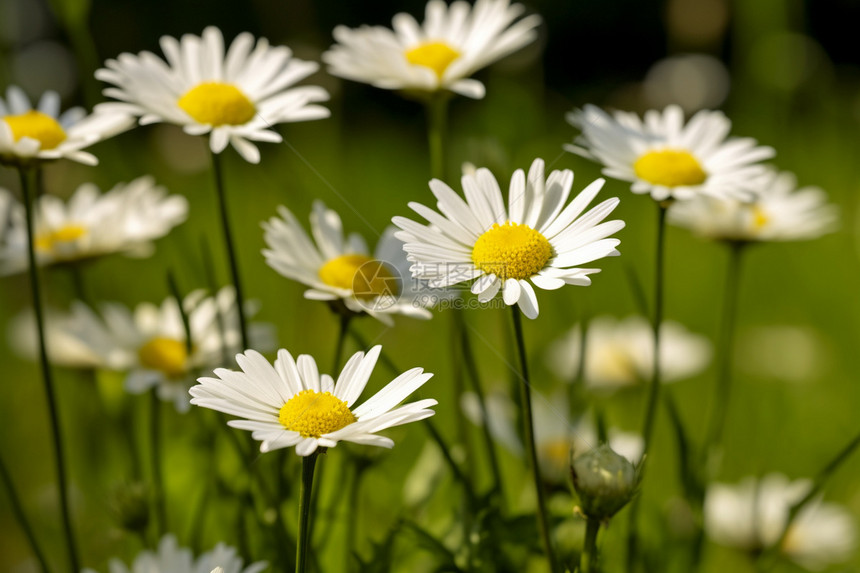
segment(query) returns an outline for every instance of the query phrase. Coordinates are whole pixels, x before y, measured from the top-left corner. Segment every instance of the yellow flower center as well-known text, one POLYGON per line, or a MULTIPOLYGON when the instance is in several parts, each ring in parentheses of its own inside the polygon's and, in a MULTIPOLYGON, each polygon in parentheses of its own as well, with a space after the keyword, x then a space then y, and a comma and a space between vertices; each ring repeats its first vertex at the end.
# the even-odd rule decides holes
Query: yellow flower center
POLYGON ((751 209, 752 213, 752 223, 755 230, 760 230, 767 225, 770 219, 766 212, 758 205, 754 205, 751 209))
POLYGON ((296 394, 282 406, 279 412, 279 422, 288 430, 300 433, 303 438, 313 437, 319 438, 323 435, 333 432, 357 421, 355 417, 345 402, 334 396, 329 392, 320 393, 313 390, 305 390, 296 394))
POLYGON ((352 291, 355 297, 370 299, 379 296, 396 296, 399 292, 398 282, 394 275, 385 263, 360 254, 346 254, 327 261, 319 270, 319 278, 327 285, 352 291))
POLYGON ((59 244, 70 243, 75 241, 88 233, 88 229, 82 225, 72 224, 68 224, 57 229, 39 234, 35 237, 34 245, 37 250, 44 252, 50 252, 59 244))
POLYGON ((24 137, 32 138, 40 142, 40 149, 45 150, 54 149, 66 139, 67 135, 58 122, 50 116, 35 110, 31 110, 22 114, 6 116, 3 118, 12 131, 13 138, 17 141, 24 137))
POLYGON ((416 47, 409 50, 405 53, 406 59, 410 64, 417 65, 429 68, 434 71, 440 79, 449 65, 462 54, 444 42, 438 41, 430 41, 421 44, 416 47))
POLYGON ((178 378, 186 374, 188 354, 185 342, 175 339, 164 337, 154 337, 138 349, 138 356, 141 366, 164 373, 168 378, 178 378))
POLYGON ((472 251, 472 261, 481 270, 488 274, 494 274, 502 280, 512 278, 520 280, 529 278, 545 267, 552 254, 552 248, 549 242, 542 234, 526 225, 508 221, 502 225, 496 224, 477 239, 472 251))
POLYGON ((599 382, 610 382, 618 384, 636 384, 640 379, 635 361, 627 349, 617 343, 609 343, 595 347, 593 357, 588 365, 590 372, 599 382))
POLYGON ((639 178, 653 184, 668 187, 699 185, 707 179, 707 175, 698 160, 689 152, 682 150, 665 149, 657 151, 650 151, 638 158, 634 164, 634 171, 639 178))
POLYGON ((206 82, 198 85, 186 92, 177 102, 178 106, 199 123, 215 126, 228 125, 241 125, 250 121, 256 115, 256 109, 254 105, 243 92, 233 85, 217 82, 206 82))

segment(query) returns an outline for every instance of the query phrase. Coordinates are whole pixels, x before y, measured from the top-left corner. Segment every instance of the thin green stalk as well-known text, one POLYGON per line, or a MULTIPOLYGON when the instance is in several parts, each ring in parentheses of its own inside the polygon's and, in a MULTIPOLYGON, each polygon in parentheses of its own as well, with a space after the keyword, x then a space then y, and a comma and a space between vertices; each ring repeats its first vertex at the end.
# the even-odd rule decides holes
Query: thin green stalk
POLYGON ((428 141, 431 166, 431 177, 444 180, 445 172, 445 159, 444 150, 447 132, 447 114, 449 95, 443 92, 438 92, 430 96, 426 104, 428 131, 428 141))
POLYGON ((153 493, 155 508, 156 522, 159 538, 167 532, 167 523, 166 504, 161 459, 161 405, 157 393, 157 388, 153 388, 150 394, 150 453, 153 484, 153 493))
POLYGON ((352 316, 345 313, 340 315, 340 326, 334 355, 331 373, 332 377, 336 379, 341 368, 342 358, 345 343, 349 330, 349 326, 351 322, 352 316))
MULTIPOLYGON (((454 404, 461 405, 464 392, 463 375, 463 365, 462 340, 460 335, 463 331, 458 327, 456 316, 460 311, 454 310, 452 320, 450 324, 451 331, 450 342, 450 347, 452 366, 452 384, 454 392, 454 404)), ((467 460, 474 460, 474 455, 466 421, 464 416, 455 416, 455 424, 457 432, 458 440, 464 449, 467 460)), ((474 484, 474 474, 472 465, 467 463, 465 472, 470 484, 474 484)))
POLYGON ((241 339, 243 351, 250 348, 247 330, 243 290, 241 282, 237 256, 229 221, 229 213, 223 177, 220 155, 211 152, 212 163, 219 208, 222 230, 227 253, 232 282, 235 289, 241 339))
POLYGON ((315 464, 321 451, 319 448, 318 450, 302 459, 302 472, 300 494, 299 529, 296 564, 296 573, 305 573, 307 560, 310 535, 311 509, 311 503, 314 473, 315 464))
POLYGON ((597 566, 598 559, 597 538, 600 526, 600 520, 588 517, 586 527, 583 550, 580 556, 580 565, 579 569, 580 573, 593 573, 599 570, 597 566))
POLYGON ((50 568, 43 552, 38 542, 33 529, 27 517, 9 472, 1 455, 0 458, 0 478, 6 491, 11 507, 13 513, 27 539, 43 573, 50 573, 50 568))
POLYGON ((72 571, 80 571, 73 527, 71 521, 64 450, 60 426, 59 413, 55 393, 52 373, 47 353, 45 326, 40 285, 34 247, 34 222, 35 218, 33 200, 27 170, 23 167, 19 168, 20 183, 26 211, 28 256, 28 269, 36 321, 39 347, 39 356, 51 428, 53 450, 57 472, 61 519, 72 571))
POLYGON ((357 460, 353 465, 352 479, 349 490, 349 495, 345 498, 345 502, 347 511, 345 536, 346 540, 345 547, 345 556, 344 571, 348 572, 353 570, 353 557, 357 551, 356 546, 356 540, 358 513, 359 506, 361 499, 360 495, 361 481, 365 471, 369 465, 365 460, 357 460))
POLYGON ((515 306, 511 306, 516 340, 521 370, 521 396, 524 421, 523 427, 530 465, 534 478, 534 484, 537 501, 537 516, 540 533, 546 556, 552 572, 557 571, 557 565, 554 554, 543 486, 536 447, 531 399, 531 382, 528 369, 525 342, 522 327, 521 311, 515 306))
POLYGON ((801 511, 812 501, 817 497, 830 477, 854 452, 860 445, 860 433, 858 433, 838 452, 836 456, 821 469, 814 480, 813 485, 805 496, 797 502, 789 509, 789 513, 780 536, 777 541, 765 550, 758 561, 761 571, 767 571, 772 567, 780 549, 784 544, 794 522, 801 511))
MULTIPOLYGON (((653 325, 653 364, 652 377, 649 388, 642 433, 644 446, 642 459, 644 464, 639 468, 640 478, 644 474, 646 457, 649 448, 651 444, 651 437, 658 407, 661 386, 660 353, 660 326, 663 320, 664 262, 666 219, 667 204, 657 203, 658 211, 655 262, 654 312, 653 325)), ((630 507, 627 546, 627 572, 631 573, 635 571, 638 554, 638 534, 637 521, 641 497, 637 495, 630 507)))
POLYGON ((744 244, 736 242, 729 245, 729 260, 724 291, 724 301, 720 333, 717 345, 717 356, 719 357, 718 374, 713 401, 714 407, 705 443, 702 451, 704 467, 713 469, 712 465, 721 444, 730 398, 732 382, 732 361, 736 320, 742 256, 744 251, 744 244))
POLYGON ((462 354, 471 387, 477 398, 483 422, 481 427, 484 444, 490 464, 493 481, 493 491, 500 493, 500 499, 504 500, 503 480, 495 448, 495 444, 490 433, 489 424, 490 418, 481 382, 480 375, 474 355, 468 330, 463 311, 454 309, 454 317, 461 335, 462 348, 462 354))

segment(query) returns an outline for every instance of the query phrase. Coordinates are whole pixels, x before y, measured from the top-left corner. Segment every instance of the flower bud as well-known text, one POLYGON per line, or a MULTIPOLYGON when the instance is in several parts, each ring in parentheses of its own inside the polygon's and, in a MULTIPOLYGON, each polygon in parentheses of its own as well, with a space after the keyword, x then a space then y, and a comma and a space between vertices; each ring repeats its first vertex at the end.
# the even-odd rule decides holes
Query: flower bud
POLYGON ((610 518, 632 499, 638 486, 638 475, 636 469, 627 459, 613 451, 608 445, 603 444, 575 458, 570 467, 574 486, 580 498, 580 509, 585 516, 603 521, 610 518))

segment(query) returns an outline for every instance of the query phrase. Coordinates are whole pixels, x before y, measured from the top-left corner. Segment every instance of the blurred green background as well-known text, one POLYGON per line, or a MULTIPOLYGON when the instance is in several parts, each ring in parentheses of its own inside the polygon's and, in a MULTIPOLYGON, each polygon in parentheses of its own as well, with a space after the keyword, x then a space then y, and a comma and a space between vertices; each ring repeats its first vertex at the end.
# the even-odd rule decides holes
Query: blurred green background
MULTIPOLYGON (((563 119, 566 111, 586 103, 637 111, 679 102, 689 111, 720 107, 733 119, 735 135, 751 136, 778 150, 774 165, 797 173, 801 185, 821 185, 841 210, 840 231, 813 242, 756 246, 745 261, 741 286, 736 385, 729 420, 721 482, 778 470, 792 477, 812 476, 857 430, 860 407, 857 348, 860 317, 857 218, 860 62, 855 39, 835 31, 860 17, 860 4, 851 1, 743 0, 526 2, 545 19, 538 42, 477 75, 488 86, 485 100, 454 99, 451 107, 448 173, 457 174, 463 161, 491 168, 502 182, 540 156, 549 167, 576 171, 575 192, 600 175, 597 166, 560 150, 575 132, 563 119)), ((277 127, 285 143, 262 146, 262 165, 247 165, 230 149, 225 154, 226 180, 247 294, 263 303, 259 318, 277 324, 280 346, 330 364, 338 323, 323 304, 302 300, 302 288, 264 265, 261 224, 283 203, 304 221, 315 198, 341 213, 346 228, 373 240, 395 215, 408 215, 407 201, 431 202, 423 108, 392 93, 333 78, 322 70, 305 82, 323 85, 332 93, 331 119, 277 127)), ((291 47, 300 58, 318 61, 335 25, 388 24, 396 11, 423 14, 423 2, 191 1, 73 0, 4 0, 0 5, 0 86, 19 84, 35 99, 45 88, 60 91, 66 107, 101 102, 92 71, 121 52, 155 51, 159 35, 199 34, 206 25, 220 26, 228 41, 243 30, 291 47)), ((85 269, 91 298, 134 304, 168 297, 164 270, 173 268, 184 291, 204 286, 200 242, 211 244, 221 281, 227 280, 205 142, 170 126, 152 126, 125 133, 92 149, 102 162, 96 169, 60 161, 45 169, 47 191, 66 197, 82 182, 94 181, 104 189, 146 173, 191 202, 190 219, 158 244, 156 256, 143 261, 112 256, 85 269)), ((120 422, 133 427, 145 447, 145 396, 123 401, 118 379, 101 379, 99 391, 88 374, 56 369, 61 413, 69 450, 74 518, 85 564, 104 572, 111 555, 129 561, 140 549, 140 541, 120 531, 111 515, 111 492, 130 475, 120 422), (117 415, 106 419, 101 401, 117 415)), ((545 365, 546 348, 584 314, 625 316, 637 311, 626 269, 632 269, 651 293, 655 208, 648 197, 633 196, 625 183, 609 181, 601 195, 622 197, 615 215, 628 223, 620 236, 622 257, 604 261, 593 285, 539 293, 541 317, 525 326, 537 390, 548 397, 557 385, 545 365)), ((42 386, 36 365, 18 357, 3 343, 0 448, 53 563, 64 565, 42 386)), ((726 251, 671 227, 668 237, 667 316, 713 338, 719 324, 726 251)), ((439 312, 430 323, 398 318, 392 330, 365 318, 357 328, 404 369, 418 365, 437 374, 423 394, 438 398, 437 421, 450 439, 459 410, 454 405, 449 358, 450 316, 439 312)), ((193 504, 209 486, 206 450, 218 422, 196 411, 182 417, 165 407, 167 487, 171 528, 186 542, 193 504)), ((380 456, 361 491, 362 551, 370 556, 370 540, 381 541, 402 505, 402 485, 427 437, 418 426, 392 432, 398 446, 380 456)), ((655 524, 670 522, 679 492, 674 441, 664 412, 660 415, 644 493, 643 516, 655 524)), ((484 378, 502 390, 508 387, 507 312, 488 310, 467 313, 484 378)), ((713 366, 701 376, 672 387, 694 438, 701 439, 714 380, 713 366)), ((21 573, 37 570, 4 496, 0 496, 0 570, 21 573)), ((216 495, 208 497, 202 549, 222 540, 237 546, 235 505, 216 495)), ((845 504, 860 519, 859 456, 854 457, 830 481, 825 498, 845 504)), ((633 431, 640 429, 643 394, 633 389, 603 401, 611 425, 633 431)), ((31 303, 25 275, 0 278, 0 327, 31 303)), ((46 272, 50 305, 63 308, 71 301, 71 277, 53 268, 46 272)), ((421 517, 431 523, 458 504, 446 477, 421 517)), ((522 461, 504 452, 502 461, 511 479, 506 494, 515 506, 525 486, 522 461)), ((749 567, 734 551, 711 546, 706 571, 749 567)), ((228 449, 218 446, 220 472, 227 476, 239 464, 228 449)), ((622 518, 604 536, 604 548, 621 547, 622 518)), ((17 192, 17 174, 1 170, 0 185, 17 192)), ((342 536, 337 514, 318 533, 342 536)), ((417 572, 430 553, 407 551, 417 572)), ((389 379, 379 366, 370 384, 376 390, 389 379)), ((273 471, 276 456, 256 461, 264 471, 273 471)), ((295 504, 291 500, 284 515, 292 527, 295 504)), ((325 462, 337 469, 340 447, 325 462)), ((860 556, 843 570, 860 568, 860 556)))

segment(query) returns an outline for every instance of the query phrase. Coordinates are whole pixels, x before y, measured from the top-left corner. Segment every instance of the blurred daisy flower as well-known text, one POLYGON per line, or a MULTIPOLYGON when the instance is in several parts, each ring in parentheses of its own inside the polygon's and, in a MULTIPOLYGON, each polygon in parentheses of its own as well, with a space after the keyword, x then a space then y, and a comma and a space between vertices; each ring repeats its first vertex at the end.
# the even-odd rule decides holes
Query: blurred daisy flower
POLYGON ((509 0, 478 0, 473 7, 461 0, 448 5, 442 0, 431 0, 426 6, 425 22, 421 26, 410 14, 400 13, 393 17, 393 30, 379 26, 365 26, 355 29, 339 26, 332 32, 337 43, 321 56, 332 75, 373 85, 379 88, 424 93, 446 90, 476 99, 484 98, 485 88, 481 82, 469 77, 477 71, 518 50, 536 39, 540 17, 534 14, 518 20, 525 10, 521 4, 511 4, 509 0))
POLYGON ((45 161, 64 158, 90 165, 97 165, 97 157, 83 150, 97 142, 117 134, 132 126, 134 118, 120 110, 99 110, 88 116, 82 107, 73 107, 60 114, 60 96, 54 91, 44 91, 35 109, 22 89, 16 86, 8 86, 5 100, 0 97, 0 163, 11 165, 21 165, 36 161, 45 161))
POLYGON ((567 121, 582 131, 573 143, 565 145, 566 150, 603 164, 603 172, 606 176, 632 183, 631 190, 639 194, 649 193, 657 201, 676 199, 686 200, 703 194, 721 198, 749 198, 750 182, 763 173, 765 167, 757 163, 775 156, 772 148, 758 145, 753 138, 728 138, 731 122, 722 112, 705 110, 697 112, 685 125, 682 109, 676 105, 670 105, 663 111, 649 110, 641 120, 635 113, 616 111, 611 115, 591 104, 567 114, 567 121))
MULTIPOLYGON (((639 385, 651 379, 653 367, 653 331, 651 323, 642 316, 632 316, 621 320, 607 316, 598 316, 588 322, 585 350, 584 381, 587 386, 596 390, 610 390, 639 385)), ((661 378, 663 382, 671 382, 694 376, 706 368, 710 361, 712 352, 711 345, 706 337, 691 332, 682 325, 672 321, 664 321, 661 328, 660 353, 661 378)), ((580 367, 581 327, 577 324, 561 339, 552 344, 547 355, 548 366, 562 381, 573 381, 580 367)))
POLYGON ((283 138, 271 128, 274 124, 326 118, 330 115, 329 109, 314 104, 328 99, 328 93, 319 86, 289 87, 317 71, 318 64, 294 58, 290 49, 284 46, 271 47, 266 39, 258 39, 255 47, 252 34, 243 33, 236 37, 226 52, 221 30, 208 26, 200 37, 186 33, 180 40, 165 35, 159 40, 167 62, 147 51, 136 55, 125 53, 106 62, 106 67, 95 72, 97 78, 113 86, 104 90, 104 94, 121 101, 101 104, 96 109, 117 110, 140 117, 141 125, 164 122, 180 125, 191 135, 210 134, 210 148, 213 153, 221 153, 229 143, 250 163, 259 163, 259 151, 252 141, 280 142, 283 138))
POLYGON ((789 241, 813 239, 834 230, 838 217, 837 207, 827 203, 827 193, 816 187, 806 187, 798 189, 795 175, 769 168, 764 176, 758 179, 754 188, 755 194, 750 201, 741 201, 732 199, 722 200, 704 196, 674 204, 668 212, 668 218, 671 223, 688 229, 698 235, 718 241, 735 242, 789 241))
POLYGON ((396 313, 419 318, 431 318, 431 313, 424 307, 430 300, 430 292, 416 281, 404 280, 410 273, 402 242, 394 237, 394 228, 388 228, 382 235, 372 257, 363 238, 354 232, 344 237, 341 219, 338 214, 317 200, 310 216, 312 240, 292 213, 282 205, 278 210, 280 216, 263 223, 265 241, 268 247, 263 253, 269 266, 282 275, 310 287, 305 293, 307 299, 342 303, 350 311, 358 314, 365 313, 387 324, 392 324, 391 314, 396 313))
POLYGON ((359 406, 352 407, 366 386, 382 347, 376 346, 366 353, 358 352, 349 359, 335 382, 330 375, 319 373, 315 360, 310 355, 300 355, 296 361, 288 351, 280 349, 273 365, 257 352, 250 350, 236 357, 241 373, 221 368, 214 371, 216 378, 199 378, 199 384, 190 389, 193 404, 243 418, 229 421, 231 427, 252 431, 253 438, 261 442, 261 452, 295 446, 297 456, 308 456, 320 448, 331 448, 341 441, 391 448, 395 444, 391 439, 377 434, 381 430, 428 418, 435 413, 428 408, 437 404, 437 400, 425 399, 395 407, 433 376, 419 368, 414 368, 400 375, 359 406))
MULTIPOLYGON (((127 184, 122 183, 103 194, 94 184, 82 184, 66 202, 52 195, 43 195, 37 201, 35 211, 34 245, 38 265, 48 265, 79 262, 115 253, 122 253, 128 256, 149 256, 153 251, 152 241, 164 236, 187 218, 188 204, 184 196, 174 195, 168 196, 164 187, 156 186, 152 177, 145 176, 134 180, 127 184)), ((0 274, 12 274, 25 270, 28 265, 26 219, 24 207, 15 203, 11 210, 8 229, 3 234, 4 241, 0 244, 0 274)))
POLYGON ((618 198, 608 199, 585 213, 585 209, 603 186, 604 180, 600 179, 590 184, 566 206, 574 176, 571 170, 554 171, 545 179, 543 159, 535 159, 527 176, 521 168, 512 175, 506 207, 499 185, 490 170, 479 168, 474 175, 464 175, 461 180, 466 200, 437 178, 429 182, 440 213, 418 203, 409 203, 410 207, 431 224, 423 225, 404 217, 395 217, 392 222, 403 230, 394 235, 404 242, 414 279, 427 280, 431 288, 443 288, 472 280, 471 289, 481 303, 491 301, 501 290, 505 305, 517 304, 528 318, 536 318, 540 310, 533 285, 546 290, 555 290, 567 284, 586 286, 591 283, 589 276, 600 269, 576 267, 604 257, 617 255, 618 239, 608 237, 625 226, 621 220, 602 222, 618 204, 618 198))
MULTIPOLYGON (((115 558, 109 562, 109 573, 209 573, 218 567, 224 573, 259 573, 268 567, 267 562, 258 562, 245 566, 236 549, 220 543, 213 549, 200 555, 195 559, 190 549, 179 547, 175 536, 168 534, 161 538, 155 551, 145 550, 138 554, 130 567, 115 558)), ((96 571, 86 568, 83 573, 96 573, 96 571)))
MULTIPOLYGON (((190 352, 179 306, 172 296, 159 305, 141 302, 133 311, 120 304, 104 302, 97 312, 82 302, 76 301, 67 315, 49 313, 47 324, 49 356, 54 364, 73 367, 96 368, 127 372, 125 387, 128 392, 138 395, 155 387, 159 398, 173 403, 178 411, 185 412, 189 409, 188 389, 200 372, 231 363, 232 357, 240 348, 239 321, 234 288, 224 287, 214 296, 207 296, 202 289, 191 293, 182 301, 192 338, 190 352)), ((11 343, 24 355, 35 356, 35 326, 31 315, 25 314, 13 322, 10 332, 11 343)), ((274 327, 264 323, 251 323, 249 336, 257 348, 274 349, 274 327)), ((249 304, 249 315, 257 310, 249 304)))
MULTIPOLYGON (((792 481, 780 474, 768 474, 759 480, 751 477, 746 478, 736 485, 714 483, 708 489, 705 502, 705 526, 707 534, 717 543, 751 552, 755 554, 779 541, 792 505, 804 497, 812 486, 811 481, 804 479, 792 481)), ((816 499, 805 506, 793 521, 780 548, 781 553, 806 569, 817 571, 850 559, 856 546, 857 529, 855 520, 847 509, 839 505, 816 499)))

